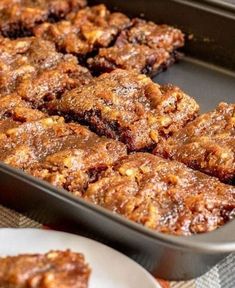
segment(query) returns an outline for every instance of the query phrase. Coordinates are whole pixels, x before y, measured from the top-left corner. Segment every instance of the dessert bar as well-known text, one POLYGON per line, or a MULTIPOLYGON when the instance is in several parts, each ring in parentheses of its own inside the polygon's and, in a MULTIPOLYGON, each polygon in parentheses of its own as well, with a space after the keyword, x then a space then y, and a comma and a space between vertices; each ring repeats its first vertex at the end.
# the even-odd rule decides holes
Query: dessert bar
POLYGON ((84 195, 84 199, 122 215, 133 221, 160 232, 178 235, 189 235, 197 233, 208 232, 217 228, 224 224, 229 220, 234 218, 235 208, 235 187, 224 184, 215 178, 189 168, 183 164, 175 161, 166 160, 162 158, 146 153, 139 152, 128 156, 120 160, 112 167, 104 172, 97 182, 90 184, 84 195))
POLYGON ((43 118, 39 120, 24 123, 17 127, 12 128, 5 131, 5 133, 0 134, 0 148, 2 152, 0 156, 0 160, 16 168, 25 169, 34 163, 45 157, 49 154, 58 149, 64 144, 57 140, 59 140, 75 134, 74 130, 69 126, 64 125, 64 119, 61 117, 55 116, 53 117, 43 118))
POLYGON ((78 64, 76 57, 70 55, 66 55, 56 52, 54 44, 48 41, 32 37, 22 38, 16 40, 12 40, 4 38, 0 39, 0 95, 5 95, 13 93, 16 93, 23 98, 31 102, 37 107, 47 101, 56 97, 65 91, 89 82, 91 78, 91 76, 88 70, 78 64))
POLYGON ((153 77, 158 73, 164 70, 174 62, 175 58, 173 54, 172 55, 167 51, 161 48, 157 49, 152 49, 145 45, 133 44, 126 44, 124 45, 115 45, 109 48, 101 48, 98 55, 93 58, 90 58, 87 60, 88 66, 92 72, 93 75, 99 75, 106 72, 110 72, 118 68, 123 69, 129 70, 133 70, 140 73, 146 74, 153 77))
POLYGON ((165 25, 158 25, 152 22, 148 22, 144 20, 134 19, 129 29, 123 30, 112 47, 104 48, 100 49, 98 55, 93 58, 88 59, 88 65, 94 74, 98 74, 111 71, 117 68, 132 70, 152 76, 165 69, 176 60, 180 55, 176 50, 184 45, 184 34, 178 29, 165 25))
POLYGON ((74 142, 73 148, 62 149, 58 152, 49 155, 42 161, 33 165, 27 169, 27 172, 36 177, 46 181, 60 188, 63 188, 77 196, 82 196, 89 183, 96 181, 101 172, 107 168, 120 158, 127 155, 125 145, 120 142, 111 139, 101 138, 97 137, 95 134, 91 133, 90 137, 85 138, 77 137, 74 142))
POLYGON ((55 117, 45 118, 35 121, 27 122, 16 128, 7 129, 4 133, 0 134, 1 140, 0 146, 2 152, 0 156, 0 160, 12 166, 26 170, 29 173, 37 177, 45 180, 57 186, 68 190, 78 195, 86 188, 88 183, 94 181, 99 173, 121 157, 126 155, 126 146, 120 142, 111 139, 101 138, 91 132, 85 127, 78 124, 70 123, 64 123, 63 117, 53 116, 55 117))
POLYGON ((85 261, 83 254, 72 252, 68 250, 66 251, 51 251, 45 254, 24 254, 16 256, 9 256, 4 258, 0 258, 0 287, 5 288, 50 288, 54 287, 63 288, 87 288, 91 271, 88 265, 85 261))
POLYGON ((70 13, 66 18, 67 19, 56 23, 43 23, 34 29, 34 35, 53 42, 56 44, 57 49, 63 52, 75 54, 82 59, 88 54, 96 50, 100 47, 107 47, 115 40, 117 36, 122 30, 130 25, 130 21, 128 17, 121 13, 115 12, 111 13, 103 4, 86 8, 74 13, 70 13))
POLYGON ((108 73, 103 74, 86 85, 82 86, 62 95, 60 99, 48 103, 48 110, 65 116, 69 119, 76 120, 89 125, 97 134, 119 140, 125 143, 130 151, 136 150, 151 149, 163 138, 167 138, 184 126, 189 121, 195 118, 199 108, 196 102, 177 87, 169 85, 163 86, 154 83, 150 78, 132 71, 118 69, 108 73))
POLYGON ((203 114, 190 123, 186 125, 186 127, 179 131, 172 137, 162 143, 156 148, 155 153, 161 155, 166 158, 174 159, 184 163, 190 167, 217 177, 222 181, 229 182, 233 182, 235 179, 235 104, 220 103, 214 111, 203 114))
POLYGON ((86 0, 1 0, 0 7, 0 32, 3 36, 15 38, 30 35, 32 32, 32 30, 36 25, 45 21, 55 21, 66 16, 66 15, 72 11, 76 11, 86 5, 86 0))
POLYGON ((116 41, 117 44, 126 44, 128 43, 145 45, 151 48, 157 49, 158 48, 162 48, 167 51, 171 53, 176 49, 184 45, 184 34, 180 30, 170 26, 164 24, 162 25, 158 25, 152 22, 136 18, 132 20, 132 24, 130 28, 123 30, 119 36, 116 41))

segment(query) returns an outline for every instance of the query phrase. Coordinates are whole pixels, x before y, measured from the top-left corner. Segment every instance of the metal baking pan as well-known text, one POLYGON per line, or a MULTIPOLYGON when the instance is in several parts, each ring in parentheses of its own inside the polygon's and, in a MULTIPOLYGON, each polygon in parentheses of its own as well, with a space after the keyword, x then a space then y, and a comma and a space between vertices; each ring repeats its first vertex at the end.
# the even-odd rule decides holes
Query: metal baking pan
MULTIPOLYGON (((0 203, 24 213, 33 218, 47 225, 55 225, 61 229, 80 233, 99 240, 123 252, 141 264, 156 276, 170 280, 184 280, 197 277, 204 273, 231 252, 235 252, 235 221, 232 221, 223 227, 213 232, 189 237, 180 237, 162 234, 148 229, 125 219, 106 210, 77 198, 65 191, 59 189, 4 164, 0 164, 0 184, 1 188, 0 203)), ((117 8, 132 16, 141 16, 159 23, 165 23, 177 26, 187 33, 193 35, 193 40, 187 43, 185 50, 186 57, 167 71, 157 76, 155 80, 161 83, 169 82, 178 85, 190 95, 195 97, 201 106, 203 112, 214 108, 220 101, 235 102, 235 72, 231 70, 235 69, 235 6, 228 4, 223 4, 216 1, 151 0, 147 1, 136 0, 120 1, 93 1, 93 3, 104 2, 113 9, 117 8)))

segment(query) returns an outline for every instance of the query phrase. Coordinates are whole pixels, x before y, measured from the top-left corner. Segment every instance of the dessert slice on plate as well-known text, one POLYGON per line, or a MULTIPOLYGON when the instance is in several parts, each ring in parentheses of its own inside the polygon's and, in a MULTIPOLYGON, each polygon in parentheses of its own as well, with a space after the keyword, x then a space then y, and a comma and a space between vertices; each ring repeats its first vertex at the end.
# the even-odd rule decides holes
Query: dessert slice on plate
POLYGON ((76 235, 48 230, 38 229, 0 229, 0 287, 3 288, 101 288, 134 288, 138 287, 151 288, 160 288, 158 282, 146 271, 138 264, 126 256, 105 245, 90 239, 76 235))
POLYGON ((91 270, 85 262, 84 256, 82 254, 68 251, 51 251, 45 254, 24 254, 17 256, 9 256, 4 258, 0 258, 0 287, 9 288, 51 288, 55 287, 60 288, 88 288, 88 282, 91 270))

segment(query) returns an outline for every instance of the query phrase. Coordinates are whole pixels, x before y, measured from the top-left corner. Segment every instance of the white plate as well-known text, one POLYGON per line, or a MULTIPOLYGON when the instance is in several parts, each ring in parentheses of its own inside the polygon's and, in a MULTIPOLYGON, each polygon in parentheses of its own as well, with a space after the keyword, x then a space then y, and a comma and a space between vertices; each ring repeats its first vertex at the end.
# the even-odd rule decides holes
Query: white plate
POLYGON ((35 229, 0 229, 0 256, 12 255, 16 255, 20 253, 43 253, 55 249, 63 250, 70 249, 75 252, 82 252, 85 256, 92 269, 92 271, 89 288, 160 288, 160 286, 153 277, 135 262, 124 255, 98 242, 86 238, 71 234, 60 232, 35 229))

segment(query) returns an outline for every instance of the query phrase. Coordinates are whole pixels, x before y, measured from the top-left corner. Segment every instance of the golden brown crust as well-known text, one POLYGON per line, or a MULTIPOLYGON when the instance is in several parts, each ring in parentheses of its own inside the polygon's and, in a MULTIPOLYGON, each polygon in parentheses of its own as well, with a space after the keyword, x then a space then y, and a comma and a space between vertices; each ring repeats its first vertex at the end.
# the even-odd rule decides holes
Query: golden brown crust
POLYGON ((182 162, 193 168, 217 177, 222 181, 229 182, 233 182, 235 179, 235 105, 233 104, 221 103, 214 111, 201 115, 192 122, 188 124, 185 128, 178 132, 171 138, 164 142, 156 148, 155 153, 163 156, 172 159, 182 162))
POLYGON ((66 55, 56 52, 55 47, 53 43, 37 38, 32 37, 28 38, 22 38, 15 40, 5 39, 0 39, 0 47, 1 51, 0 56, 0 68, 1 72, 0 77, 0 94, 4 95, 15 92, 23 98, 31 102, 36 106, 43 104, 44 102, 52 99, 66 91, 89 82, 92 78, 88 70, 78 64, 76 57, 70 55, 66 55))
POLYGON ((31 166, 27 171, 29 173, 34 176, 42 179, 58 187, 63 188, 71 192, 77 196, 82 196, 89 183, 96 181, 100 173, 111 165, 121 157, 126 156, 126 149, 124 145, 118 141, 105 139, 106 138, 99 138, 93 134, 87 139, 80 139, 72 149, 62 149, 61 151, 49 155, 41 162, 31 166))
POLYGON ((107 47, 116 37, 121 30, 130 25, 130 21, 128 17, 121 13, 111 13, 103 4, 86 8, 81 10, 76 13, 72 13, 67 16, 66 20, 53 24, 51 23, 44 23, 34 29, 34 35, 54 42, 59 50, 63 52, 75 54, 79 56, 84 56, 100 47, 107 47))
POLYGON ((28 122, 19 126, 5 127, 5 131, 1 135, 0 147, 2 152, 0 156, 1 161, 17 168, 23 169, 32 175, 47 181, 58 187, 66 189, 80 196, 83 191, 87 187, 88 183, 96 180, 98 174, 116 161, 121 157, 126 155, 126 149, 125 145, 117 141, 111 139, 101 138, 96 135, 83 126, 71 123, 64 123, 63 118, 56 116, 48 118, 44 118, 40 120, 28 122))
POLYGON ((209 232, 219 227, 234 217, 235 209, 235 188, 231 186, 220 183, 217 179, 206 175, 200 172, 192 170, 183 164, 175 161, 171 161, 146 153, 135 153, 124 158, 119 161, 102 175, 96 183, 90 184, 84 195, 85 199, 124 216, 133 221, 160 232, 179 235, 188 235, 196 233, 209 232))
POLYGON ((52 288, 56 287, 61 288, 87 288, 91 271, 82 254, 68 251, 51 251, 45 254, 25 254, 17 256, 11 256, 3 258, 0 258, 0 286, 10 288, 52 288))
POLYGON ((122 31, 116 42, 117 45, 128 43, 145 45, 151 48, 157 49, 158 48, 162 48, 167 51, 171 52, 178 48, 182 47, 184 44, 184 34, 180 30, 170 26, 166 25, 158 25, 150 21, 147 21, 137 18, 132 20, 132 24, 130 28, 122 31))
POLYGON ((152 76, 165 69, 175 61, 180 55, 175 51, 184 45, 184 36, 181 31, 172 27, 165 25, 158 25, 152 22, 148 22, 138 19, 133 19, 130 28, 122 30, 115 43, 112 47, 100 49, 96 57, 88 59, 88 64, 94 74, 98 74, 111 71, 117 68, 132 70, 152 76))
POLYGON ((133 44, 125 44, 120 46, 116 45, 109 48, 104 48, 100 49, 98 55, 93 58, 89 58, 87 61, 89 67, 95 76, 106 72, 110 72, 118 68, 127 70, 131 70, 148 75, 153 76, 165 69, 175 61, 176 54, 171 54, 166 50, 161 48, 157 49, 152 49, 145 45, 133 44))
POLYGON ((3 133, 12 128, 14 128, 20 125, 25 122, 34 121, 46 117, 46 113, 44 113, 36 109, 32 109, 30 105, 19 97, 18 95, 8 95, 6 96, 0 97, 0 133, 3 133))
POLYGON ((33 29, 36 25, 45 21, 52 20, 56 20, 65 17, 65 15, 71 12, 71 11, 75 11, 85 6, 86 4, 86 0, 21 0, 1 0, 0 7, 0 33, 5 36, 14 38, 18 37, 27 36, 31 34, 33 29))
POLYGON ((17 168, 25 169, 34 163, 39 161, 48 155, 58 150, 67 145, 73 144, 72 140, 77 134, 86 137, 91 133, 86 128, 79 125, 69 124, 65 124, 62 117, 55 116, 24 123, 18 127, 9 129, 0 135, 1 139, 0 143, 1 151, 0 160, 8 164, 17 168))
POLYGON ((127 145, 130 150, 134 150, 149 149, 158 143, 160 139, 168 137, 183 126, 197 115, 198 109, 197 103, 178 88, 174 86, 161 86, 152 82, 150 78, 133 72, 117 69, 108 74, 104 74, 94 80, 89 84, 74 90, 63 95, 59 100, 49 103, 49 110, 56 111, 72 118, 84 121, 99 134, 123 141, 127 145))

